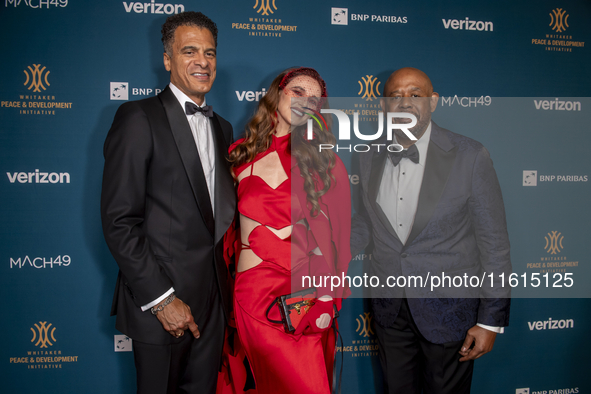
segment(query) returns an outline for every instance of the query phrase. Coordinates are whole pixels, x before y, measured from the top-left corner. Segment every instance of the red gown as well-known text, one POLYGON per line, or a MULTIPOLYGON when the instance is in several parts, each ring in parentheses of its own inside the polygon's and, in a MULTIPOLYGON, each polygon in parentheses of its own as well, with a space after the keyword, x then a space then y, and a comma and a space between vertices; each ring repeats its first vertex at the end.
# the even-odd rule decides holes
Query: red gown
MULTIPOLYGON (((333 244, 347 249, 343 254, 348 264, 348 234, 340 234, 341 241, 347 240, 345 246, 333 241, 328 256, 317 256, 318 245, 306 218, 314 221, 314 227, 326 229, 320 237, 332 236, 327 211, 312 219, 300 204, 301 199, 291 192, 292 170, 299 178, 299 168, 293 164, 287 148, 289 136, 273 137, 272 145, 267 151, 257 156, 254 161, 235 169, 236 177, 246 170, 252 172, 242 179, 238 186, 238 209, 241 214, 259 223, 248 236, 248 240, 242 239, 242 249, 249 249, 261 259, 261 263, 245 271, 236 273, 234 292, 234 315, 239 338, 250 363, 255 380, 257 393, 330 393, 334 355, 335 339, 331 329, 326 332, 296 336, 285 332, 282 325, 270 322, 266 316, 267 307, 279 296, 291 293, 297 289, 292 288, 292 270, 301 269, 307 270, 311 260, 317 266, 309 271, 313 273, 334 274, 339 262, 327 264, 325 257, 332 260, 336 253, 333 244), (277 152, 288 179, 274 189, 260 177, 251 174, 258 161, 272 152, 277 152), (268 228, 281 229, 293 224, 291 235, 284 239, 280 238, 268 228)), ((268 317, 280 321, 279 311, 275 306, 268 317)), ((340 179, 349 191, 348 178, 340 179)), ((350 202, 344 206, 349 209, 346 213, 350 218, 350 202)))

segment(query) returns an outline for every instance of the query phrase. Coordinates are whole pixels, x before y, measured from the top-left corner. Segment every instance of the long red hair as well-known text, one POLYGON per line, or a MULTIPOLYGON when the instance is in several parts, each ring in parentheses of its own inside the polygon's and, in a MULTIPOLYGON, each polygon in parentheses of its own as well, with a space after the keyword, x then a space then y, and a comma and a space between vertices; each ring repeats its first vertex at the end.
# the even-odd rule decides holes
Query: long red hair
MULTIPOLYGON (((326 117, 326 127, 320 127, 315 121, 313 125, 314 137, 311 141, 306 138, 307 126, 303 125, 298 127, 292 127, 289 148, 291 153, 296 160, 297 164, 304 179, 304 187, 310 207, 311 215, 316 216, 320 210, 319 199, 328 191, 335 180, 331 173, 336 161, 334 151, 327 149, 319 150, 320 144, 334 144, 336 140, 330 129, 332 121, 330 117, 326 117)), ((282 91, 280 85, 285 76, 297 69, 291 68, 282 72, 273 80, 266 94, 259 102, 257 109, 245 128, 245 139, 230 152, 229 159, 232 164, 232 169, 253 161, 258 154, 266 151, 271 146, 272 138, 277 126, 277 118, 276 111, 282 91)), ((321 108, 328 108, 328 100, 324 99, 321 108)), ((324 82, 318 75, 317 80, 323 89, 324 82)))

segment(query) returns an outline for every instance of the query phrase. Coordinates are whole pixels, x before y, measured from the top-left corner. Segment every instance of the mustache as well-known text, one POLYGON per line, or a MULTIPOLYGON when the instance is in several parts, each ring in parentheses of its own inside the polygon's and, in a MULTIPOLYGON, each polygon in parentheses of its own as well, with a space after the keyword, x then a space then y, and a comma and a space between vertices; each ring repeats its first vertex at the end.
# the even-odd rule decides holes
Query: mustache
MULTIPOLYGON (((421 117, 419 112, 411 111, 407 111, 409 110, 404 111, 396 110, 398 111, 393 111, 391 112, 406 113, 414 115, 419 121, 420 117, 421 117)), ((395 119, 402 119, 402 117, 395 117, 395 119)), ((407 119, 409 118, 405 118, 403 119, 407 119)))

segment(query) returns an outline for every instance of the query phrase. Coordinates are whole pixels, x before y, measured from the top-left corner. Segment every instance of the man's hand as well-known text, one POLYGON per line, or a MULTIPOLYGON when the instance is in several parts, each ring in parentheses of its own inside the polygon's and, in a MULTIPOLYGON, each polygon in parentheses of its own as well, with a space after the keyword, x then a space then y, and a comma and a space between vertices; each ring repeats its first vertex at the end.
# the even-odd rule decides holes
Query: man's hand
POLYGON ((175 298, 171 303, 163 307, 163 310, 158 312, 156 316, 161 323, 164 329, 177 338, 184 335, 184 330, 189 329, 196 339, 200 337, 200 333, 191 313, 190 307, 178 298, 175 298))
POLYGON ((460 362, 474 360, 491 351, 492 350, 497 333, 496 333, 476 325, 468 330, 465 340, 459 353, 463 357, 459 359, 460 362), (473 348, 471 349, 472 344, 474 344, 473 348))

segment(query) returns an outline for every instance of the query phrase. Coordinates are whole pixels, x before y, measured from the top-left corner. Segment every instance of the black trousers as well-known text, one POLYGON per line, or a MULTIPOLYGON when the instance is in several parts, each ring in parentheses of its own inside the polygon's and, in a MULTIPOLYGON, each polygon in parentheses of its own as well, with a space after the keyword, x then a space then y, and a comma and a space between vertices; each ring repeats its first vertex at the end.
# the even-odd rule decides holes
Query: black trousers
POLYGON ((463 343, 462 341, 439 344, 430 343, 420 333, 410 313, 407 300, 403 298, 397 319, 391 327, 383 327, 376 323, 375 327, 378 340, 380 361, 384 375, 385 387, 385 392, 391 394, 461 394, 470 393, 470 389, 473 369, 473 361, 459 362, 460 355, 458 353, 463 343))
POLYGON ((134 358, 137 372, 137 394, 215 394, 218 374, 221 362, 225 325, 225 319, 220 302, 214 302, 208 317, 199 322, 200 338, 196 340, 190 331, 186 331, 179 342, 171 345, 154 345, 133 341, 134 358))

